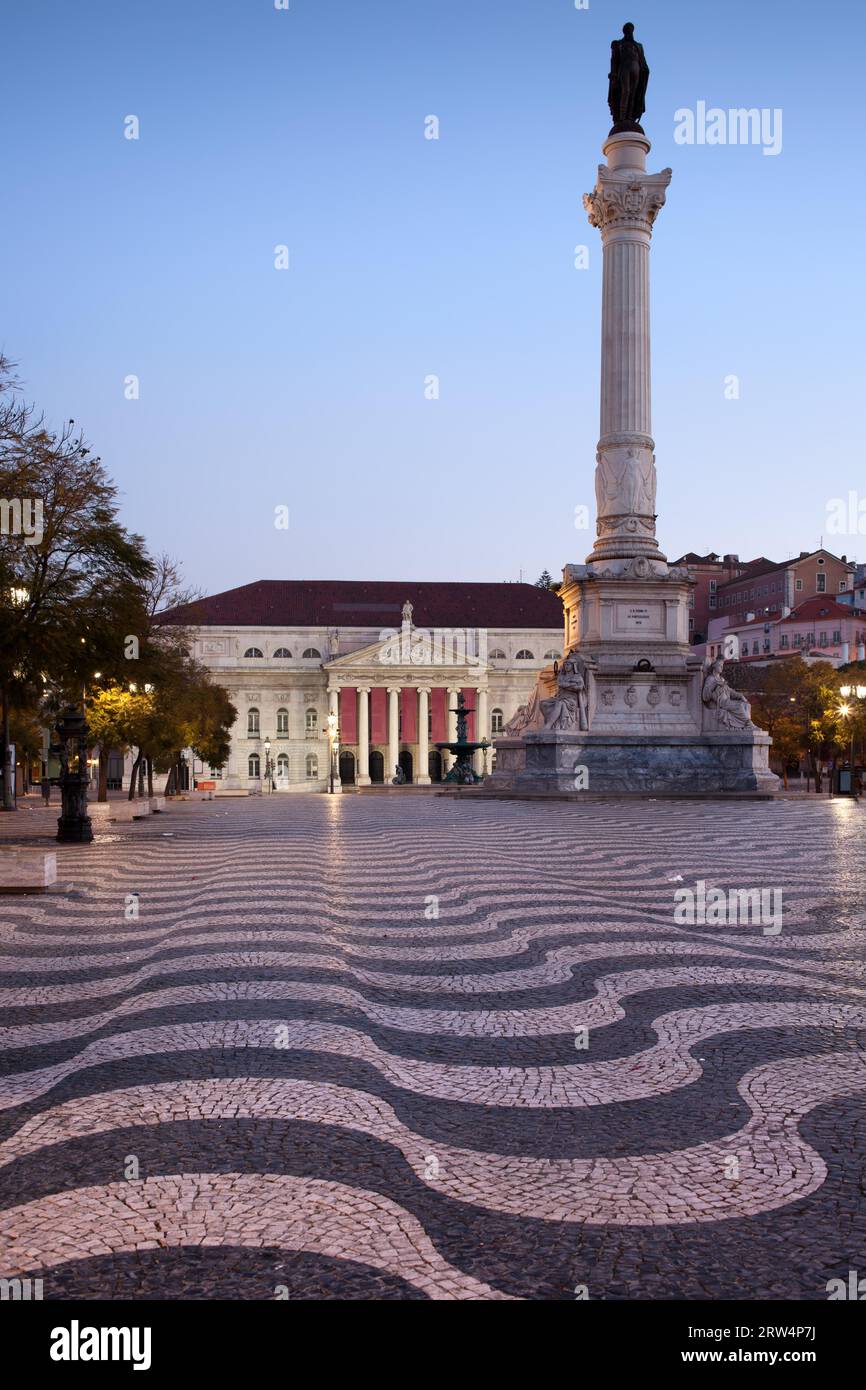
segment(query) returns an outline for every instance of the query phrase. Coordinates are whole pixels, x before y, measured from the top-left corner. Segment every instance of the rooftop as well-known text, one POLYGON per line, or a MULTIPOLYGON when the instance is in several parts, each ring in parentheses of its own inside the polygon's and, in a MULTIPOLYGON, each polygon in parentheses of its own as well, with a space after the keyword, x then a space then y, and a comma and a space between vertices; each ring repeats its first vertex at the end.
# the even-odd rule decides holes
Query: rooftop
POLYGON ((259 580, 168 611, 162 617, 162 621, 191 626, 397 628, 401 625, 403 604, 408 600, 413 606, 412 622, 419 627, 478 627, 500 629, 560 629, 562 625, 562 602, 556 594, 527 583, 422 582, 412 581, 259 580))

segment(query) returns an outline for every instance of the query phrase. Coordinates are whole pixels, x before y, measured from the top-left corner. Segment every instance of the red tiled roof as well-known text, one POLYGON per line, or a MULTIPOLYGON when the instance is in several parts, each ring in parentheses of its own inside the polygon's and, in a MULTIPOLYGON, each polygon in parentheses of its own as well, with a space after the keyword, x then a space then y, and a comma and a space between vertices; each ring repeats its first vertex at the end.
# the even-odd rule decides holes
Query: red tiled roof
POLYGON ((732 586, 736 586, 754 578, 758 578, 762 575, 786 569, 794 561, 787 561, 779 563, 773 562, 764 557, 745 562, 741 566, 741 572, 737 577, 718 585, 718 591, 732 586))
POLYGON ((413 606, 413 623, 420 627, 460 627, 560 629, 564 615, 558 595, 530 584, 391 581, 262 580, 211 596, 162 614, 164 622, 201 626, 302 627, 314 626, 393 628, 400 627, 403 604, 408 600, 413 606))
POLYGON ((799 605, 785 618, 780 621, 787 624, 816 620, 820 618, 843 618, 852 616, 852 608, 841 605, 832 596, 822 595, 817 595, 806 600, 799 605))

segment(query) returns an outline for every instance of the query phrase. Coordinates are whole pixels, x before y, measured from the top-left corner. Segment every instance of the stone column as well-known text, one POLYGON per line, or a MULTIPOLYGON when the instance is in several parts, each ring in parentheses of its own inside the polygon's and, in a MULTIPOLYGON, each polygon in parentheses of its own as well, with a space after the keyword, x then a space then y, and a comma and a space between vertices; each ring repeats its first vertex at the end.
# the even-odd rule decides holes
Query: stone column
POLYGON ((395 775, 395 770, 399 760, 399 709, 400 687, 388 687, 388 765, 386 769, 385 778, 386 785, 390 784, 391 780, 395 775))
MULTIPOLYGON (((455 742, 457 735, 457 723, 456 706, 461 687, 448 687, 446 691, 446 736, 448 742, 455 742)), ((448 752, 443 752, 443 771, 450 771, 456 760, 456 756, 448 752)))
POLYGON ((651 423, 649 298, 649 253, 653 224, 664 201, 672 170, 649 175, 645 169, 650 140, 635 131, 610 135, 602 148, 609 163, 599 166, 596 188, 583 199, 591 224, 600 230, 603 245, 601 419, 596 468, 597 538, 588 563, 602 563, 616 573, 665 573, 665 560, 655 538, 656 473, 651 423), (658 571, 650 564, 659 561, 658 571))
POLYGON ((417 720, 417 747, 418 765, 416 769, 415 783, 419 785, 431 785, 431 779, 429 772, 429 742, 428 725, 430 689, 426 687, 418 687, 417 720))
MULTIPOLYGON (((488 693, 487 688, 478 688, 476 692, 475 704, 476 708, 475 724, 476 732, 475 737, 477 742, 489 736, 488 693)), ((484 750, 477 750, 473 757, 473 767, 477 775, 486 777, 488 770, 488 753, 484 750)))
POLYGON ((371 784, 369 773, 369 758, 370 750, 369 727, 369 709, 370 687, 359 687, 357 691, 358 699, 358 767, 356 771, 356 781, 359 786, 367 786, 371 784))
MULTIPOLYGON (((328 686, 329 715, 337 715, 337 727, 339 731, 339 687, 332 687, 328 686)), ((339 773, 339 755, 336 757, 334 771, 334 792, 342 791, 339 773)), ((327 743, 329 760, 331 756, 331 745, 329 739, 327 743)), ((330 765, 327 770, 328 777, 330 777, 330 765)))

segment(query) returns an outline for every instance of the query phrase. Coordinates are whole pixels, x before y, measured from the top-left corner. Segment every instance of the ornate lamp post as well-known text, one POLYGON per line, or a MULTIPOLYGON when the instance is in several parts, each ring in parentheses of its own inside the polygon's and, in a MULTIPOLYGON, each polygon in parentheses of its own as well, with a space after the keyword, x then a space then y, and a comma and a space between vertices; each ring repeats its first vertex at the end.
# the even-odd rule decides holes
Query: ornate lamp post
POLYGON ((271 750, 271 744, 269 736, 266 736, 263 744, 265 755, 265 774, 264 772, 266 786, 269 793, 273 792, 273 769, 270 756, 271 750))
POLYGON ((61 790, 62 812, 58 820, 57 841, 65 843, 90 843, 93 839, 92 825, 87 809, 87 795, 90 779, 87 769, 87 726, 84 714, 71 704, 64 709, 56 725, 59 741, 59 754, 61 765, 61 790))
POLYGON ((854 763, 854 735, 853 718, 856 708, 855 701, 859 702, 866 701, 866 685, 859 685, 855 686, 845 685, 840 687, 840 694, 844 702, 839 706, 839 713, 846 719, 850 720, 849 728, 850 732, 850 749, 849 762, 853 781, 854 763))

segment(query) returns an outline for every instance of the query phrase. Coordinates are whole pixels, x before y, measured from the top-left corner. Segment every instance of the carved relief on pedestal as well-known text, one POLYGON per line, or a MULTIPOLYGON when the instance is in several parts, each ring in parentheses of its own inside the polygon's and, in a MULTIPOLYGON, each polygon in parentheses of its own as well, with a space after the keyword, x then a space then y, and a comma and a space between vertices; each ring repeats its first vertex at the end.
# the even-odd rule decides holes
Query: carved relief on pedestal
POLYGON ((646 699, 647 705, 654 709, 661 701, 661 694, 657 685, 651 685, 648 691, 646 699))
POLYGON ((647 517, 654 523, 656 499, 656 472, 654 455, 650 446, 636 442, 621 444, 600 443, 597 453, 595 484, 598 517, 647 517))

